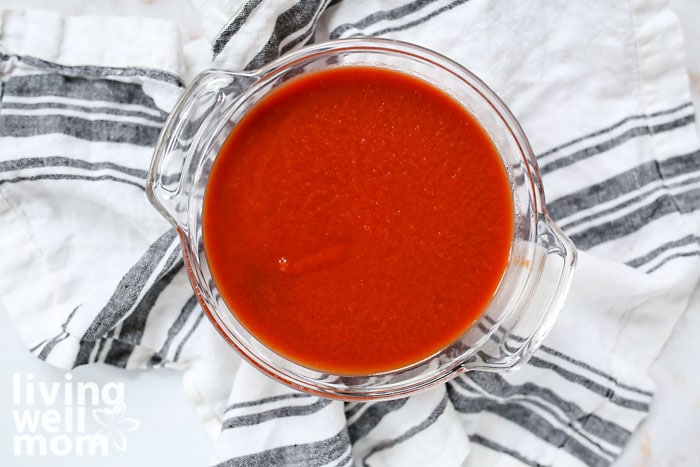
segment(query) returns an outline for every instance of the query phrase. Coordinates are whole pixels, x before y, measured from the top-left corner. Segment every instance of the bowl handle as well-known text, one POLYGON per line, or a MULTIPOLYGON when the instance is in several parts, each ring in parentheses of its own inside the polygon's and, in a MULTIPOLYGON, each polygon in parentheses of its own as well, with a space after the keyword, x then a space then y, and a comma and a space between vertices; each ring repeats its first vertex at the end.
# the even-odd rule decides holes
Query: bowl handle
POLYGON ((463 364, 462 370, 502 371, 517 368, 527 361, 538 348, 553 326, 570 288, 577 260, 577 252, 573 243, 546 214, 540 213, 537 225, 536 250, 534 261, 524 267, 532 268, 536 279, 531 285, 528 292, 522 296, 519 312, 510 314, 504 322, 500 323, 491 335, 490 341, 475 355, 463 364))
MULTIPOLYGON (((563 305, 571 285, 578 257, 576 247, 564 232, 551 220, 547 214, 542 214, 538 224, 538 233, 537 244, 546 251, 537 294, 530 303, 530 308, 537 310, 542 310, 541 318, 533 330, 525 334, 529 337, 527 345, 523 350, 522 360, 527 361, 531 355, 535 352, 551 329, 563 305)), ((519 331, 516 326, 515 333, 519 331)))
POLYGON ((174 226, 187 230, 187 211, 188 195, 193 185, 194 176, 198 166, 211 142, 211 138, 204 137, 207 129, 228 118, 231 105, 243 91, 249 88, 256 79, 254 75, 216 70, 210 70, 199 74, 181 97, 167 119, 158 139, 147 178, 146 193, 151 204, 174 226))

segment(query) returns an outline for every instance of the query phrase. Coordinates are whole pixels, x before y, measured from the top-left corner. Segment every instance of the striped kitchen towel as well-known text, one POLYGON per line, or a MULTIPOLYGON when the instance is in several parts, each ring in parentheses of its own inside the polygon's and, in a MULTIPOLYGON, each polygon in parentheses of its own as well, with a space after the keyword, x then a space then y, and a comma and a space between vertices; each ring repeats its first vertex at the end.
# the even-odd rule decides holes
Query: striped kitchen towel
POLYGON ((315 0, 192 1, 201 18, 203 39, 183 45, 178 30, 170 23, 136 18, 70 17, 39 11, 1 11, 0 29, 0 296, 27 347, 39 358, 64 368, 100 362, 128 369, 168 367, 183 370, 185 387, 215 442, 212 465, 512 466, 529 465, 609 465, 620 455, 636 426, 648 414, 655 387, 646 373, 682 313, 700 311, 690 299, 700 276, 700 149, 684 66, 680 28, 664 0, 505 3, 482 0, 378 0, 362 2, 315 0), (344 403, 319 399, 279 385, 242 362, 205 320, 187 280, 175 231, 149 206, 144 193, 146 171, 160 128, 188 80, 203 66, 250 70, 304 44, 353 36, 379 36, 413 42, 445 54, 478 74, 500 95, 521 122, 539 159, 551 214, 583 252, 568 303, 541 350, 520 371, 504 374, 473 372, 412 398, 376 403, 344 403))

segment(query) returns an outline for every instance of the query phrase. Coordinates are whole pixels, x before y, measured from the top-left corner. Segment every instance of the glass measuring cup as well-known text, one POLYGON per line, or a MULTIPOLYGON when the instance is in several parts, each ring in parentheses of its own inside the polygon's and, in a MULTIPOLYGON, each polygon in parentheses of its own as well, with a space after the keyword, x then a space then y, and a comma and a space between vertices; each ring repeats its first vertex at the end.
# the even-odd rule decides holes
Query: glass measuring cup
POLYGON ((541 181, 534 156, 519 124, 498 97, 472 73, 446 58, 426 49, 400 42, 378 39, 347 39, 316 45, 283 57, 258 70, 248 72, 206 71, 195 79, 168 118, 157 145, 148 179, 147 193, 150 201, 173 225, 179 234, 190 281, 205 312, 222 336, 249 362, 268 375, 292 387, 326 397, 350 400, 385 399, 403 397, 448 380, 461 372, 478 369, 495 371, 513 369, 525 362, 540 344, 553 324, 570 284, 577 254, 572 243, 551 221, 546 212, 541 181), (252 106, 272 90, 299 75, 333 67, 357 65, 387 68, 416 76, 445 91, 458 101, 481 123, 497 149, 508 174, 514 208, 514 231, 508 264, 492 300, 479 319, 459 339, 428 358, 406 367, 381 373, 356 376, 323 373, 300 365, 274 352, 245 328, 223 300, 209 268, 202 238, 202 213, 204 194, 213 163, 228 134, 252 106))

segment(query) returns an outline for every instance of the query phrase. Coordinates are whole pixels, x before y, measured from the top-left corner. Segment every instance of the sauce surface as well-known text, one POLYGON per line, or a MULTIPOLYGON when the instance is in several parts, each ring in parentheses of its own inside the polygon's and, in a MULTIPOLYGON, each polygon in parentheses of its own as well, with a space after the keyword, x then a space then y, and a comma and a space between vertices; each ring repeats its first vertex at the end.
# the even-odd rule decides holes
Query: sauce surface
POLYGON ((227 305, 246 328, 272 350, 302 365, 325 372, 355 375, 393 370, 423 360, 459 338, 479 317, 493 296, 507 263, 513 232, 513 209, 507 173, 489 137, 471 114, 450 96, 423 81, 395 71, 365 67, 338 67, 295 78, 268 94, 248 112, 230 134, 213 165, 204 198, 203 219, 204 248, 215 283, 227 305))

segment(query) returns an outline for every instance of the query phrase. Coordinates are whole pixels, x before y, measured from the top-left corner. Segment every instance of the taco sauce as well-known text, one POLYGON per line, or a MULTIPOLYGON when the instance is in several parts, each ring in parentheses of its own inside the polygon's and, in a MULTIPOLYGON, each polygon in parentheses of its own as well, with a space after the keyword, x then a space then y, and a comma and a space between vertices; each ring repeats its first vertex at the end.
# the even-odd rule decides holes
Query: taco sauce
POLYGON ((205 191, 202 228, 205 252, 214 281, 228 307, 247 330, 273 351, 299 364, 325 372, 352 375, 369 374, 397 369, 424 359, 455 341, 478 319, 493 296, 507 263, 514 229, 512 198, 507 173, 490 138, 473 116, 448 94, 415 77, 383 68, 343 66, 296 77, 269 93, 250 109, 230 133, 214 163, 205 191))

